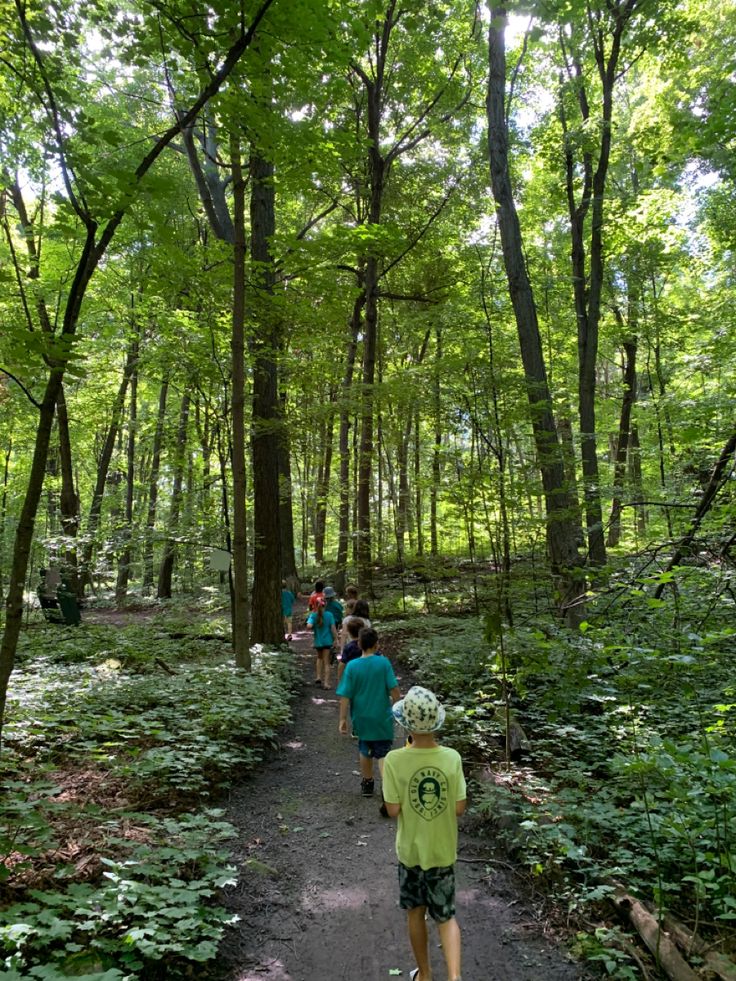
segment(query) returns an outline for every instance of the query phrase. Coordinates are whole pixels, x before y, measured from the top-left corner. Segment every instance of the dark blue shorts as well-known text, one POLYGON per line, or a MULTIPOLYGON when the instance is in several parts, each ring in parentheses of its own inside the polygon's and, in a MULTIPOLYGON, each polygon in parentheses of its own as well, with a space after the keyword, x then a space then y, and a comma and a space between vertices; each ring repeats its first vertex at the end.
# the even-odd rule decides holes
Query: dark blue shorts
POLYGON ((400 908, 408 910, 425 907, 432 919, 439 923, 447 922, 455 916, 455 873, 454 866, 440 867, 423 870, 420 866, 408 867, 399 862, 398 871, 400 897, 399 902, 400 908))
POLYGON ((393 747, 393 740, 363 740, 359 738, 358 746, 359 752, 362 756, 374 759, 383 759, 393 747))

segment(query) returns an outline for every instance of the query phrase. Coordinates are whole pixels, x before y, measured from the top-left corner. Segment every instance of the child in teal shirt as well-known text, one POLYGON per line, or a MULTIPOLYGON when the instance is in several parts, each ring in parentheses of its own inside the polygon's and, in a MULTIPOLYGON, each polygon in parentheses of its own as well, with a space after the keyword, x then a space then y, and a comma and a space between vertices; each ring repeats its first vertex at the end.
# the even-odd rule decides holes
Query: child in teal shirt
POLYGON ((292 618, 293 608, 296 598, 295 594, 287 588, 287 584, 284 579, 282 582, 281 601, 281 605, 284 629, 285 638, 288 642, 292 640, 292 618))

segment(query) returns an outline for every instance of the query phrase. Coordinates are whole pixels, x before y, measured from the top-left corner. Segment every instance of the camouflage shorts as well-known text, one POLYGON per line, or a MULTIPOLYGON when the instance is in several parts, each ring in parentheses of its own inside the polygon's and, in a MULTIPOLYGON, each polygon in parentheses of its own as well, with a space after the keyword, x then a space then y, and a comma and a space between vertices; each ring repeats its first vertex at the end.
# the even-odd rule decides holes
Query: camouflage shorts
POLYGON ((441 923, 445 922, 455 917, 455 873, 454 866, 432 868, 425 870, 418 866, 409 868, 399 862, 398 871, 400 896, 399 901, 400 908, 409 910, 424 906, 434 921, 441 923))

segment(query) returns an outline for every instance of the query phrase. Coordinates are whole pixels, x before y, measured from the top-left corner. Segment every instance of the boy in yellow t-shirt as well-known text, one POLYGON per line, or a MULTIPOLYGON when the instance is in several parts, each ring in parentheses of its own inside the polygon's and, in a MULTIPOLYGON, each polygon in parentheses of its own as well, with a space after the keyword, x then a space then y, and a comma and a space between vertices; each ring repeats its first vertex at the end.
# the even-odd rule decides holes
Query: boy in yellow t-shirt
POLYGON ((457 856, 457 817, 464 812, 466 804, 466 786, 460 756, 455 750, 439 745, 433 735, 444 723, 445 711, 433 692, 416 685, 392 709, 395 718, 412 737, 411 743, 403 748, 389 752, 384 762, 383 789, 386 809, 391 817, 398 817, 396 848, 399 864, 400 907, 407 910, 409 939, 418 966, 410 972, 410 981, 431 981, 432 975, 425 913, 429 913, 437 924, 447 969, 448 981, 461 981, 461 935, 455 916, 455 863, 457 856))

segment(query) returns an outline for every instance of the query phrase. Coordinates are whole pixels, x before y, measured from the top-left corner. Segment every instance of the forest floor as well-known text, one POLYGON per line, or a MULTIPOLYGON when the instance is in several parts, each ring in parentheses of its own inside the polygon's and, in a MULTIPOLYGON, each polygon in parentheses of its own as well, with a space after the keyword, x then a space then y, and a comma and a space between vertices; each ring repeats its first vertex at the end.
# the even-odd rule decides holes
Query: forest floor
MULTIPOLYGON (((235 856, 241 871, 239 885, 226 892, 226 904, 240 920, 228 933, 221 949, 220 976, 228 981, 383 981, 393 976, 407 980, 414 965, 406 933, 405 914, 399 910, 394 846, 395 822, 379 817, 380 789, 374 799, 360 797, 357 742, 338 733, 338 700, 333 689, 329 692, 313 686, 314 666, 310 633, 298 629, 293 642, 305 681, 293 708, 293 722, 283 734, 281 748, 261 771, 231 790, 228 818, 241 830, 235 856)), ((522 882, 493 850, 493 843, 473 828, 472 816, 461 819, 457 904, 463 944, 463 976, 466 981, 579 981, 586 976, 583 966, 573 963, 540 903, 525 893, 522 882)), ((430 929, 434 978, 446 978, 435 928, 430 929)), ((394 664, 402 693, 412 682, 400 664, 394 664)), ((295 627, 305 620, 300 608, 295 611, 295 627)))

